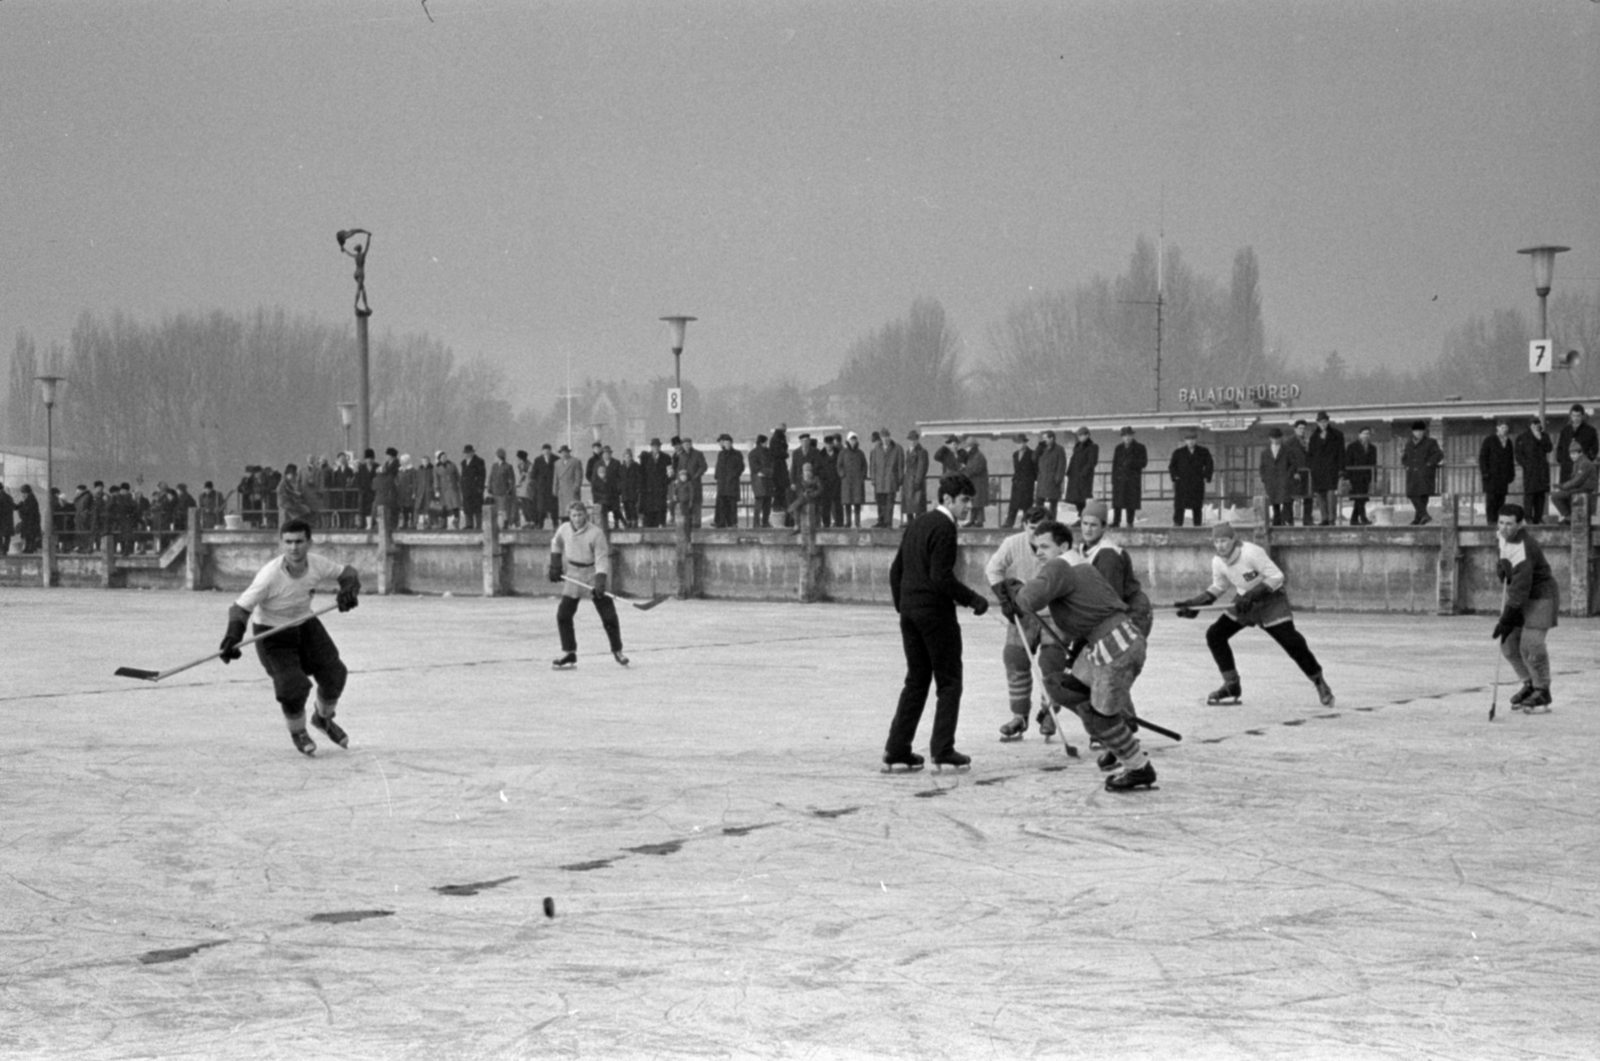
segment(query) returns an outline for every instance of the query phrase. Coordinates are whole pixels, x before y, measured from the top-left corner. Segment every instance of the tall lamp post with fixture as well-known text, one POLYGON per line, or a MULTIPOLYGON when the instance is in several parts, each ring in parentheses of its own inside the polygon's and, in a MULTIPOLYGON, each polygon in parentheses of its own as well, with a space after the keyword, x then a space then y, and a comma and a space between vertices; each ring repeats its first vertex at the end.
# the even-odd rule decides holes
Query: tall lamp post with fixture
POLYGON ((694 316, 666 316, 659 319, 669 323, 671 330, 671 345, 675 363, 675 394, 670 402, 675 418, 674 434, 681 438, 682 434, 681 419, 682 411, 681 361, 687 323, 697 320, 694 316))
POLYGON ((353 258, 356 264, 354 278, 356 282, 355 310, 359 367, 359 422, 358 433, 362 454, 371 447, 370 432, 370 387, 368 319, 372 313, 364 286, 366 257, 373 238, 369 230, 359 229, 340 230, 335 236, 341 252, 353 258))
POLYGON ((47 412, 46 480, 41 507, 42 553, 42 585, 47 588, 56 585, 55 551, 56 543, 53 480, 53 408, 56 401, 57 387, 64 377, 46 375, 35 377, 41 386, 42 396, 47 412))
MULTIPOLYGON (((1553 270, 1555 255, 1570 250, 1569 246, 1539 245, 1522 249, 1517 253, 1529 255, 1532 262, 1535 288, 1539 303, 1539 339, 1548 343, 1547 299, 1552 286, 1553 270)), ((1551 367, 1548 350, 1546 356, 1547 360, 1542 369, 1533 369, 1540 375, 1541 389, 1539 416, 1541 423, 1545 422, 1549 371, 1551 367)))

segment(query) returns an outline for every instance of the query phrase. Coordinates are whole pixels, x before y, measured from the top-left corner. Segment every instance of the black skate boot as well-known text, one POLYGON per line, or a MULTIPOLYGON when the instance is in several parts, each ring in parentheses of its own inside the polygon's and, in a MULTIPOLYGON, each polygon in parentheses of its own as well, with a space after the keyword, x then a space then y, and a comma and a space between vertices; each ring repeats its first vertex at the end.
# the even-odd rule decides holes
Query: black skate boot
POLYGON ((569 652, 552 662, 552 668, 558 670, 571 669, 576 667, 577 663, 577 657, 575 652, 569 652))
POLYGON ((617 650, 612 653, 617 663, 625 667, 629 665, 629 659, 621 650, 617 650))
POLYGON ((1534 692, 1534 687, 1531 681, 1526 681, 1518 692, 1512 695, 1509 701, 1510 706, 1514 709, 1519 711, 1522 710, 1522 706, 1534 692))
POLYGON ((896 767, 904 767, 906 773, 921 771, 924 766, 924 758, 920 755, 909 750, 903 753, 884 753, 882 773, 897 773, 896 767))
POLYGON ((1143 767, 1106 777, 1105 789, 1114 792, 1129 792, 1142 788, 1149 788, 1153 786, 1157 776, 1152 764, 1147 763, 1143 767))
POLYGON ((1107 772, 1115 770, 1118 764, 1118 760, 1114 752, 1107 751, 1098 757, 1097 761, 1097 765, 1100 770, 1107 772))
POLYGON ((1028 722, 1026 714, 1015 715, 1000 727, 1000 742, 1012 742, 1021 740, 1028 727, 1028 722))
POLYGON ((1057 725, 1052 713, 1047 707, 1041 706, 1038 711, 1036 718, 1041 736, 1046 741, 1057 734, 1057 725))
POLYGON ((332 741, 342 748, 348 749, 348 734, 330 717, 325 717, 319 714, 313 714, 310 721, 311 725, 323 732, 332 741))
POLYGON ((1335 701, 1335 696, 1331 688, 1323 678, 1319 675, 1315 680, 1316 688, 1321 704, 1326 707, 1330 707, 1334 705, 1335 701))
POLYGON ((942 768, 947 766, 959 771, 969 769, 971 761, 970 757, 953 749, 933 757, 936 770, 942 772, 942 768))
POLYGON ((1223 685, 1207 697, 1207 705, 1232 704, 1237 704, 1241 703, 1242 685, 1237 681, 1224 681, 1223 685))
POLYGON ((309 757, 314 757, 316 750, 316 743, 303 731, 291 731, 291 738, 298 751, 309 757))
POLYGON ((1539 715, 1551 713, 1552 699, 1547 689, 1534 688, 1530 695, 1520 705, 1519 710, 1529 715, 1539 715))

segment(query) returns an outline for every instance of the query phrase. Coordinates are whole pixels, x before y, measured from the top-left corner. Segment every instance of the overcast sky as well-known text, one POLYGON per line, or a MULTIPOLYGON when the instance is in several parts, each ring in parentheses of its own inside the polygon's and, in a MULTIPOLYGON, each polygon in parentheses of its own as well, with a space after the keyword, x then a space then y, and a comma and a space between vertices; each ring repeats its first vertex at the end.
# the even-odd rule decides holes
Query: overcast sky
POLYGON ((349 319, 354 285, 333 233, 356 225, 376 232, 367 271, 374 329, 420 330, 507 367, 522 399, 545 404, 560 390, 569 354, 575 377, 648 377, 672 371, 663 314, 691 314, 684 375, 699 383, 832 378, 851 342, 928 296, 941 300, 974 358, 985 355, 987 328, 1027 294, 1122 271, 1136 238, 1164 229, 1197 269, 1226 281, 1236 249, 1251 245, 1259 256, 1268 336, 1308 363, 1336 348, 1356 365, 1430 361, 1449 327, 1501 307, 1536 308, 1524 245, 1563 242, 1556 288, 1600 288, 1600 4, 1587 0, 943 2, 715 2, 418 0, 5 0, 0 9, 0 335, 64 341, 81 310, 156 318, 164 312, 278 306, 332 321, 349 319))

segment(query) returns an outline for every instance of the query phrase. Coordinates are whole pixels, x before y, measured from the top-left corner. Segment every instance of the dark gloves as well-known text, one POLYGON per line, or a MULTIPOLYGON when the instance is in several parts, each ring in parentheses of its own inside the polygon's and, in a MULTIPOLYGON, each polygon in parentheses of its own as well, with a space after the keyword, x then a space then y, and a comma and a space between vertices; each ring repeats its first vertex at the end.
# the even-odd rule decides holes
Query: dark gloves
POLYGON ((597 572, 593 577, 592 583, 595 596, 602 596, 606 595, 608 580, 607 574, 597 572))
POLYGON ((972 608, 974 615, 982 617, 986 613, 989 607, 989 603, 987 598, 980 596, 976 598, 972 608))
POLYGON ((242 654, 236 646, 246 637, 246 621, 238 618, 231 618, 225 636, 220 644, 222 662, 226 664, 233 660, 241 658, 242 654))
POLYGON ((1021 613, 1016 607, 1009 584, 1003 582, 991 585, 991 589, 999 603, 1003 615, 1008 622, 1014 622, 1021 613))
POLYGON ((1212 603, 1217 599, 1214 593, 1207 591, 1190 598, 1176 602, 1177 613, 1180 618, 1191 619, 1198 617, 1199 613, 1196 609, 1212 603))
POLYGON ((1502 558, 1497 561, 1496 571, 1498 580, 1502 582, 1508 582, 1511 578, 1513 567, 1510 561, 1502 558))
POLYGON ((336 597, 337 608, 342 613, 350 611, 358 606, 358 596, 360 589, 360 584, 357 578, 340 578, 338 593, 336 597))
POLYGON ((1198 617, 1200 613, 1195 608, 1191 607, 1184 603, 1179 603, 1177 613, 1178 617, 1186 619, 1193 619, 1198 617))
POLYGON ((548 580, 552 583, 558 583, 562 581, 562 576, 563 566, 561 557, 556 554, 552 554, 548 568, 548 580))
POLYGON ((1492 638, 1503 643, 1512 632, 1524 624, 1524 616, 1520 608, 1507 608, 1496 623, 1492 633, 1492 638))

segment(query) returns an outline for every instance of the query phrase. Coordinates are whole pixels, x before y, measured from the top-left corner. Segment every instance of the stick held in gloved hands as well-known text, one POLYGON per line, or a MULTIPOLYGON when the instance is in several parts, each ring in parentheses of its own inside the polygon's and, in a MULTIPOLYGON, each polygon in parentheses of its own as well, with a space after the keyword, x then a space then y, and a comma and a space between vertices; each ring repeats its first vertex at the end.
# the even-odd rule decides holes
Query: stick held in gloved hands
POLYGON ((589 583, 563 573, 560 577, 601 596, 608 596, 626 603, 641 611, 646 611, 658 606, 668 598, 664 596, 656 596, 645 602, 641 602, 628 598, 609 590, 598 590, 589 583))
POLYGON ((129 667, 119 667, 115 672, 116 676, 132 678, 156 682, 214 659, 220 658, 225 652, 235 652, 239 649, 250 645, 261 639, 300 625, 312 619, 325 615, 339 607, 338 602, 315 611, 311 614, 250 636, 225 649, 220 649, 197 659, 163 671, 154 671, 129 667))

